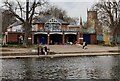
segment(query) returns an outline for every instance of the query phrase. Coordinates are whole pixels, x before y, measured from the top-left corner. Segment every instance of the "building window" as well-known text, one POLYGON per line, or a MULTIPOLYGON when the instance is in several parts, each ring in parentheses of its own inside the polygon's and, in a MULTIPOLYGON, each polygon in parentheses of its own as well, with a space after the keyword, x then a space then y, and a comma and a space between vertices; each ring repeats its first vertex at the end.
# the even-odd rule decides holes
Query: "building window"
POLYGON ((54 18, 51 19, 47 22, 45 24, 45 30, 48 31, 56 31, 61 30, 61 23, 57 20, 54 18))

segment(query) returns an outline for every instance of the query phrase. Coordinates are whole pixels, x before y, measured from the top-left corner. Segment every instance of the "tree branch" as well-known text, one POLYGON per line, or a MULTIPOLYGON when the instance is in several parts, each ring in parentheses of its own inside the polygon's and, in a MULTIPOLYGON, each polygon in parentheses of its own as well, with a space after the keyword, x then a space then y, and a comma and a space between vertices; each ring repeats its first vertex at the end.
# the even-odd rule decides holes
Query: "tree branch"
POLYGON ((13 11, 12 6, 11 4, 6 1, 5 4, 6 6, 12 14, 22 22, 24 23, 25 22, 24 19, 23 19, 13 11))
POLYGON ((25 22, 21 17, 11 10, 9 10, 12 14, 22 22, 25 23, 25 22))
POLYGON ((16 0, 18 4, 21 14, 21 18, 22 16, 22 8, 23 10, 22 6, 21 6, 19 1, 17 0, 16 0))

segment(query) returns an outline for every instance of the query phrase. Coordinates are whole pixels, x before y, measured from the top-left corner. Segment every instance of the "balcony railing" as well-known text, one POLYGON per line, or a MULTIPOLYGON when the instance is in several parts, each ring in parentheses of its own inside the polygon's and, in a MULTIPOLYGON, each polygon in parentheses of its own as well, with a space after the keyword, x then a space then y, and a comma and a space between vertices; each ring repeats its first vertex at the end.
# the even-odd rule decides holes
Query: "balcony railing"
POLYGON ((31 30, 34 31, 74 31, 72 32, 77 31, 81 31, 78 29, 63 29, 65 30, 59 29, 50 29, 52 30, 44 29, 39 29, 35 30, 31 30))

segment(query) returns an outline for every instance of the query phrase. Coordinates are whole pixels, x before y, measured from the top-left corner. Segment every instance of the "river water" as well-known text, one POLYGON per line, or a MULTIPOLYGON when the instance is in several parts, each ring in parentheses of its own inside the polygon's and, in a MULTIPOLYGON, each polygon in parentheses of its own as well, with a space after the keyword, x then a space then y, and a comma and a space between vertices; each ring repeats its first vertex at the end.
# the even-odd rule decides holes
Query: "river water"
POLYGON ((2 76, 0 76, 1 77, 7 79, 118 79, 120 75, 119 74, 120 69, 119 64, 120 66, 119 61, 120 61, 119 59, 120 55, 117 55, 113 56, 88 56, 74 57, 50 58, 34 58, 16 59, 0 59, 2 62, 2 76))

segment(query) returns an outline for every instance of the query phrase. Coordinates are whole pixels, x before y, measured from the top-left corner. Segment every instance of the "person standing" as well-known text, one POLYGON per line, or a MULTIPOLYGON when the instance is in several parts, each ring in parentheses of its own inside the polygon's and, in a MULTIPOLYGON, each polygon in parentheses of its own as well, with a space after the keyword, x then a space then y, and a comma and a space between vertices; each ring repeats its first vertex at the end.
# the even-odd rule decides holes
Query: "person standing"
POLYGON ((41 48, 41 54, 44 55, 45 54, 42 46, 41 48))
POLYGON ((48 50, 47 46, 44 47, 45 54, 46 56, 48 51, 46 50, 48 50))

